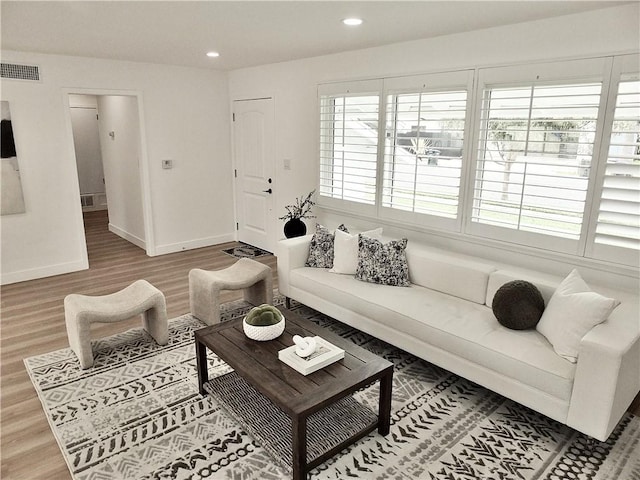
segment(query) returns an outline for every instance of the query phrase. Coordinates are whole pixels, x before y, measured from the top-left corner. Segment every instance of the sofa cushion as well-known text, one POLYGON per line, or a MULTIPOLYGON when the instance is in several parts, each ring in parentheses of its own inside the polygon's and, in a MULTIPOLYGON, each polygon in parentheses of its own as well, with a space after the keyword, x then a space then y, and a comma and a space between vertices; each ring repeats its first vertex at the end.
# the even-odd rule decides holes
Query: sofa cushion
POLYGON ((518 280, 528 281, 537 287, 541 294, 544 300, 546 305, 552 296, 558 284, 561 282, 562 278, 550 275, 531 273, 524 270, 508 270, 500 269, 491 272, 487 287, 485 304, 490 307, 493 302, 493 298, 495 294, 501 286, 508 282, 518 280))
MULTIPOLYGON (((509 330, 499 324, 488 307, 415 285, 400 289, 390 286, 358 282, 354 277, 331 275, 328 271, 309 268, 298 268, 291 272, 290 285, 337 304, 360 315, 382 321, 396 330, 513 379, 524 379, 534 387, 567 402, 571 394, 575 365, 567 362, 557 355, 543 336, 535 330, 519 331, 509 330)), ((394 338, 385 338, 390 343, 394 343, 394 338)))
POLYGON ((409 243, 406 252, 408 263, 411 283, 477 303, 484 304, 489 276, 496 268, 492 265, 476 261, 470 257, 454 254, 441 250, 420 245, 409 243))
POLYGON ((409 271, 405 251, 407 244, 407 239, 393 240, 384 244, 378 240, 363 235, 359 235, 359 241, 358 262, 355 279, 367 282, 395 286, 409 286, 409 271))

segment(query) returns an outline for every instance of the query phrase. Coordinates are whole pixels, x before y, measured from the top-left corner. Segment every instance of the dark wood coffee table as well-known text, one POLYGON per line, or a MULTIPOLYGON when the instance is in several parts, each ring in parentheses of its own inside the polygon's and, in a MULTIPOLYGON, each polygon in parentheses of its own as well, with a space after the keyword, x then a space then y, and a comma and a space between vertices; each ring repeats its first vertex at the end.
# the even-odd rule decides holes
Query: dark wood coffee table
POLYGON ((286 331, 275 340, 264 342, 251 340, 244 335, 241 318, 201 329, 195 332, 196 355, 200 394, 206 394, 204 384, 209 381, 206 354, 207 347, 217 355, 257 390, 290 417, 292 422, 293 476, 295 480, 306 478, 307 472, 377 428, 380 435, 388 435, 390 428, 393 364, 388 361, 313 323, 286 309, 281 309, 286 319, 286 331), (309 416, 364 387, 380 380, 379 404, 377 420, 317 458, 307 462, 307 420, 309 416), (293 344, 292 335, 311 336, 317 335, 345 350, 345 358, 307 376, 302 375, 278 359, 278 351, 293 344))

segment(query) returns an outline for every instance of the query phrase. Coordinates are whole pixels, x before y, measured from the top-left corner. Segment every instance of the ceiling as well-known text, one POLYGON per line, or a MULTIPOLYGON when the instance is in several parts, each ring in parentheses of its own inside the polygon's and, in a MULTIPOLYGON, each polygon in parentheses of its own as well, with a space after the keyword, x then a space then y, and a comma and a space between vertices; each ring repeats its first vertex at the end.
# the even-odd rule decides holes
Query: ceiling
POLYGON ((2 0, 0 4, 2 49, 177 65, 228 70, 365 48, 558 16, 620 5, 631 2, 593 1, 542 1, 538 0, 498 1, 174 1, 49 1, 39 2, 2 0), (347 27, 341 23, 342 18, 359 16, 365 21, 360 27, 347 27), (207 58, 205 53, 213 50, 221 53, 218 58, 207 58))

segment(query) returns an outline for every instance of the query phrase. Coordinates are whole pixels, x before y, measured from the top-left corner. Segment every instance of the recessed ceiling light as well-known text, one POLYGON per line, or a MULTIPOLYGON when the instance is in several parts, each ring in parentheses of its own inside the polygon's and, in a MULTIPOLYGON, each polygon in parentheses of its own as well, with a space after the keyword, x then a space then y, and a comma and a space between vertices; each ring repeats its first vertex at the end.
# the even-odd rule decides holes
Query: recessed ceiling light
POLYGON ((347 18, 342 21, 345 25, 352 26, 357 26, 362 24, 363 22, 363 20, 359 18, 347 18))
POLYGON ((206 54, 206 55, 211 58, 219 57, 220 54, 219 53, 214 51, 211 51, 206 54))

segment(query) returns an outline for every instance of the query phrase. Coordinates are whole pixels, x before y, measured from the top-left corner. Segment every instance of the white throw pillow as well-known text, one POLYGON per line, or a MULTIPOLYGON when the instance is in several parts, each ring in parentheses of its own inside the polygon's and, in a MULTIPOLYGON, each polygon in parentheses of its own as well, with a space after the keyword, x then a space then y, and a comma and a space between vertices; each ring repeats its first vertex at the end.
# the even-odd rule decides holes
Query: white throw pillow
POLYGON ((592 328, 606 320, 614 309, 621 303, 617 300, 605 297, 592 291, 580 276, 575 268, 560 284, 549 301, 536 328, 552 345, 556 353, 576 364, 580 341, 592 328))
MULTIPOLYGON (((353 235, 336 229, 334 243, 334 255, 333 268, 329 271, 333 273, 355 275, 358 262, 358 234, 353 235)), ((379 240, 382 240, 382 227, 362 233, 362 235, 379 240)))

